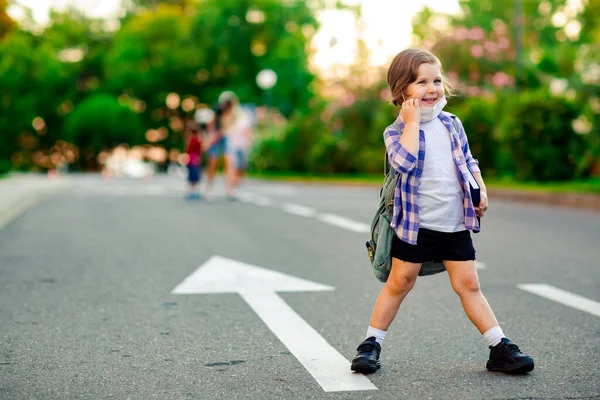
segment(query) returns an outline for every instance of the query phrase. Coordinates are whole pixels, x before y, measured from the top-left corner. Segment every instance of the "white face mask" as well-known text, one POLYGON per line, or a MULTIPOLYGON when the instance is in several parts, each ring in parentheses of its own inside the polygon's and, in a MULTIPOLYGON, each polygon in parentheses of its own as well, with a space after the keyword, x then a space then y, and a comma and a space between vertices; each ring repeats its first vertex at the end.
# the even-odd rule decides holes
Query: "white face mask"
POLYGON ((431 107, 420 107, 420 122, 427 122, 431 121, 439 115, 447 103, 446 97, 444 95, 440 100, 431 107))

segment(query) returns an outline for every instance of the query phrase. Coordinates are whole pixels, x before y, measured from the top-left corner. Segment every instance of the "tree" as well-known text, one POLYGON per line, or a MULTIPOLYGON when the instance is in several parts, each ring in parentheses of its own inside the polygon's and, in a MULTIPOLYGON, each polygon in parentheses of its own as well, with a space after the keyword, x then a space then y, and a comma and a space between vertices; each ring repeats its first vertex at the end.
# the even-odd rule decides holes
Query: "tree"
POLYGON ((162 4, 178 6, 185 8, 190 7, 194 4, 198 2, 198 0, 125 0, 124 2, 125 8, 135 13, 136 10, 143 9, 153 10, 162 4))
POLYGON ((196 44, 202 48, 205 58, 198 77, 202 88, 210 98, 216 98, 219 92, 227 88, 235 90, 243 101, 261 103, 262 94, 255 81, 257 73, 264 68, 273 69, 279 77, 277 85, 273 89, 273 100, 287 117, 297 108, 305 108, 312 95, 311 86, 315 80, 314 74, 309 70, 308 61, 310 54, 309 43, 318 26, 314 13, 318 10, 309 7, 304 1, 258 0, 205 0, 198 4, 196 14, 193 18, 191 36, 196 44))
POLYGON ((173 146, 179 146, 182 140, 181 133, 183 126, 180 104, 188 97, 193 103, 187 110, 189 115, 202 96, 201 89, 197 82, 198 70, 203 63, 204 51, 189 38, 190 19, 180 7, 160 4, 155 11, 142 11, 126 20, 115 36, 110 50, 105 58, 106 88, 112 93, 120 96, 140 113, 147 128, 156 128, 160 126, 170 126, 173 133, 168 139, 168 143, 173 146), (166 97, 173 92, 178 100, 171 108, 167 107, 166 97))
MULTIPOLYGON (((108 39, 100 21, 88 19, 76 10, 71 9, 64 12, 51 12, 51 24, 45 28, 41 34, 34 34, 22 28, 15 28, 0 41, 0 50, 2 57, 0 64, 0 86, 2 90, 0 97, 0 125, 2 129, 0 151, 1 157, 14 157, 20 168, 28 168, 33 165, 32 153, 39 151, 47 154, 62 137, 64 118, 77 103, 99 87, 103 78, 103 73, 98 67, 99 56, 107 46, 108 39)), ((25 20, 25 25, 29 26, 33 22, 25 20)))
POLYGON ((577 92, 576 102, 580 105, 581 114, 573 126, 577 132, 588 137, 591 152, 596 161, 591 172, 600 175, 600 0, 589 0, 581 16, 582 26, 580 37, 581 44, 578 49, 574 64, 575 65, 574 84, 572 85, 577 92))
POLYGON ((470 93, 475 95, 480 92, 476 88, 499 88, 516 85, 520 87, 534 88, 547 84, 554 76, 569 77, 573 74, 573 62, 579 40, 577 32, 581 24, 581 13, 567 6, 567 0, 548 0, 541 3, 523 0, 483 0, 475 2, 460 0, 461 14, 454 16, 436 13, 426 8, 413 19, 414 32, 422 45, 431 49, 445 61, 447 71, 458 80, 472 87, 470 93))
POLYGON ((6 10, 9 4, 7 0, 0 0, 0 40, 13 29, 15 28, 16 24, 14 20, 7 14, 6 10))
POLYGON ((139 116, 128 107, 121 105, 117 99, 104 93, 92 96, 81 102, 67 118, 64 131, 64 139, 68 142, 78 144, 84 157, 81 161, 81 166, 94 169, 96 166, 95 157, 102 149, 115 147, 120 144, 136 145, 143 143, 143 126, 139 116))
POLYGON ((31 151, 40 145, 44 141, 49 129, 45 119, 51 119, 64 96, 61 87, 68 81, 69 75, 65 65, 57 58, 57 54, 49 45, 39 42, 37 37, 29 33, 16 29, 0 41, 0 53, 2 57, 0 61, 0 87, 2 91, 0 95, 0 126, 2 130, 0 137, 0 158, 9 158, 18 153, 20 162, 26 165, 29 163, 31 151), (33 123, 36 118, 41 118, 38 122, 35 127, 33 123))
MULTIPOLYGON (((421 44, 433 50, 443 61, 449 76, 462 85, 468 97, 487 95, 499 99, 495 117, 500 122, 511 119, 510 109, 504 100, 514 99, 510 93, 526 94, 531 90, 536 90, 538 96, 546 94, 548 104, 554 104, 556 96, 564 96, 568 102, 573 101, 577 104, 576 113, 562 113, 573 120, 566 121, 583 140, 590 151, 565 176, 581 176, 579 165, 590 165, 592 160, 600 155, 600 39, 600 0, 590 0, 578 2, 563 0, 547 0, 540 2, 521 0, 482 0, 475 2, 460 0, 461 14, 454 16, 434 13, 429 9, 424 10, 416 16, 413 22, 415 34, 421 44)), ((535 124, 542 125, 551 120, 549 115, 541 121, 530 120, 541 115, 537 113, 529 113, 525 110, 520 115, 526 118, 516 131, 528 136, 526 127, 535 124)), ((533 105, 540 106, 541 102, 532 102, 523 106, 533 105)), ((473 120, 473 126, 483 122, 473 120)), ((500 132, 504 137, 511 132, 500 132)), ((552 152, 545 152, 546 156, 552 156, 552 152)), ((481 118, 476 115, 471 116, 475 119, 481 118)))

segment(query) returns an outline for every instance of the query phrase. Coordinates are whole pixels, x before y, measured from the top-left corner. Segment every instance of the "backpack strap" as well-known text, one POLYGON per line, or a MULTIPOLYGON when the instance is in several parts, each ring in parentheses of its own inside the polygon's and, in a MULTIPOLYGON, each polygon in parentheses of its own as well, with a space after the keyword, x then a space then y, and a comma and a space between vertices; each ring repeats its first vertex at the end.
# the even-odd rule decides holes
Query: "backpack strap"
POLYGON ((452 124, 455 129, 458 134, 460 129, 458 124, 457 117, 455 115, 451 115, 452 123, 452 124))
POLYGON ((384 163, 384 175, 385 177, 388 173, 391 167, 389 162, 388 155, 387 151, 385 152, 384 163))
MULTIPOLYGON (((452 123, 452 125, 455 129, 458 134, 460 129, 459 127, 457 118, 455 115, 451 115, 452 123)), ((470 172, 471 170, 471 169, 467 163, 466 165, 470 172)), ((466 155, 465 156, 466 158, 466 155)))

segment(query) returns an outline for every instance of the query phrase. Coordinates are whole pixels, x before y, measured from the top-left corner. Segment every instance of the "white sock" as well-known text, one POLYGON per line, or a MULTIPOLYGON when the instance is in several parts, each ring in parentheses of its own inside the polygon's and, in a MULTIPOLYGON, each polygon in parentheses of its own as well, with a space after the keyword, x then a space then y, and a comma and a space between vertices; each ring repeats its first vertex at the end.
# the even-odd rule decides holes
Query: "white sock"
POLYGON ((367 331, 366 338, 373 337, 375 337, 377 343, 381 345, 385 337, 386 331, 375 328, 371 326, 369 326, 367 331))
POLYGON ((487 346, 495 346, 500 343, 501 339, 506 337, 505 336, 500 326, 495 326, 486 331, 483 335, 483 337, 484 341, 487 346))

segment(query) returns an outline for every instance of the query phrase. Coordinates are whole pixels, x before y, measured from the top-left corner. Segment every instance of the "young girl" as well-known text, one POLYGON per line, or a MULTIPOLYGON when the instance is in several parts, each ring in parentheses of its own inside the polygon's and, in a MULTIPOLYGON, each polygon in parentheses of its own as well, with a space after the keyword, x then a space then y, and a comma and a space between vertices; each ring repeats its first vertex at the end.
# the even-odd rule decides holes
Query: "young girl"
POLYGON ((384 138, 390 164, 401 176, 395 189, 392 225, 396 233, 392 243, 392 267, 389 277, 376 301, 365 339, 358 347, 358 354, 352 361, 351 370, 370 374, 380 368, 381 343, 403 300, 414 285, 423 261, 443 261, 454 290, 459 296, 465 312, 482 335, 491 352, 486 366, 488 370, 512 373, 526 373, 534 369, 533 359, 523 354, 516 345, 506 338, 480 288, 475 263, 475 252, 469 230, 479 231, 478 217, 482 217, 488 208, 486 189, 476 160, 472 157, 462 124, 458 120, 459 132, 453 127, 452 114, 442 111, 446 103, 445 94, 447 83, 441 72, 441 63, 432 53, 418 49, 407 49, 396 55, 390 67, 387 78, 394 105, 403 105, 398 120, 384 131, 384 138), (470 170, 480 186, 480 202, 478 207, 473 206, 467 179, 470 170))

